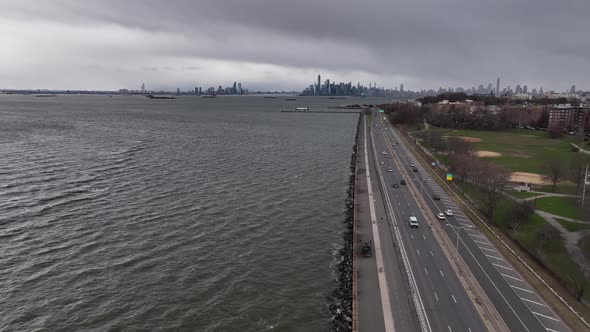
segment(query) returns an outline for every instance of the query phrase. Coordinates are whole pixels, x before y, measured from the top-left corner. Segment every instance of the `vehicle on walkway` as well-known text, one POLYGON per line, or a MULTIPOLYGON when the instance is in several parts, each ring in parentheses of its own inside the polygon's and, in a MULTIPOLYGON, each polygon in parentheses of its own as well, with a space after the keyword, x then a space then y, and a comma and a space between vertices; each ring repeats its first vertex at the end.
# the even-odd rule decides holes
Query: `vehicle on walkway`
POLYGON ((449 209, 445 210, 446 217, 447 216, 453 216, 453 214, 452 210, 449 209))
POLYGON ((412 170, 414 172, 418 172, 418 169, 415 167, 413 167, 412 170))
POLYGON ((361 240, 360 243, 361 251, 361 255, 364 257, 371 257, 372 253, 372 240, 361 240))
POLYGON ((394 169, 390 168, 389 167, 388 172, 393 172, 393 170, 394 169))
POLYGON ((415 167, 415 164, 411 163, 410 166, 411 167, 415 167))
POLYGON ((381 160, 380 165, 385 165, 385 163, 386 162, 382 161, 381 160))
POLYGON ((406 185, 406 182, 403 178, 400 182, 401 185, 406 185))
POLYGON ((444 214, 442 213, 437 213, 437 218, 440 220, 444 220, 446 219, 444 214))
POLYGON ((440 200, 440 196, 436 194, 434 194, 433 197, 434 200, 440 200))
POLYGON ((386 155, 388 154, 384 151, 383 150, 382 155, 386 155))
POLYGON ((393 188, 399 188, 399 184, 398 183, 394 183, 393 186, 393 188))
POLYGON ((411 216, 409 219, 409 224, 411 228, 418 228, 419 226, 417 218, 415 216, 411 216))

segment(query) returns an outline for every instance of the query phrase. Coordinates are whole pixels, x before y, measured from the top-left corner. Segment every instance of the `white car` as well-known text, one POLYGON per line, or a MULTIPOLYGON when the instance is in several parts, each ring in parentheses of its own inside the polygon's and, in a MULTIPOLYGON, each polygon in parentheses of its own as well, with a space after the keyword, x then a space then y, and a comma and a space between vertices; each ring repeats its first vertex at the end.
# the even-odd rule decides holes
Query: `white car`
POLYGON ((382 161, 381 160, 380 165, 385 165, 385 163, 386 162, 382 161))
POLYGON ((445 215, 442 213, 438 213, 437 216, 438 219, 441 220, 445 220, 445 215))
POLYGON ((393 172, 393 169, 389 168, 388 171, 389 172, 393 172))
POLYGON ((414 167, 416 166, 412 163, 411 162, 410 167, 414 167))
POLYGON ((411 216, 409 219, 409 224, 411 228, 418 228, 419 225, 418 222, 417 218, 415 216, 411 216))
POLYGON ((447 216, 453 216, 453 212, 449 209, 445 210, 446 217, 447 216))
POLYGON ((386 155, 388 154, 384 151, 383 150, 382 155, 386 155))

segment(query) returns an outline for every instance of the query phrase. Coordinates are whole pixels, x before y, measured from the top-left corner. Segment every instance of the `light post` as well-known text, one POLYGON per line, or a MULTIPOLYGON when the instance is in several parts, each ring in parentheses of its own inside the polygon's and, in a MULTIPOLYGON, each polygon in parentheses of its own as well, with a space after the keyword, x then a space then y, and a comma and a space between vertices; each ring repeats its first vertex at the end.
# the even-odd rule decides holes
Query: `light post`
POLYGON ((447 223, 447 226, 449 226, 455 230, 457 234, 456 244, 456 248, 457 256, 459 256, 458 244, 460 237, 460 230, 463 229, 467 228, 471 228, 471 226, 470 225, 458 226, 451 225, 450 223, 447 223))

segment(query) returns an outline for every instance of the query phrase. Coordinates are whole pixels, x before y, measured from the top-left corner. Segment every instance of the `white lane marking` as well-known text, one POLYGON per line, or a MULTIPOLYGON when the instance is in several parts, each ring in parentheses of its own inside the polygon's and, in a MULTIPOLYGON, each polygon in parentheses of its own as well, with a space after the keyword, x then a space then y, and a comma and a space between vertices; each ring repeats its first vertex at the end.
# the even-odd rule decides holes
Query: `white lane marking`
POLYGON ((469 234, 470 236, 475 237, 482 238, 483 239, 487 239, 483 236, 473 234, 469 234))
POLYGON ((460 223, 462 226, 471 227, 473 226, 471 224, 463 223, 460 223))
POLYGON ((452 296, 454 302, 457 303, 456 299, 452 293, 451 297, 452 296))
POLYGON ((423 235, 423 239, 426 240, 426 238, 424 234, 423 235))
POLYGON ((468 328, 468 331, 471 332, 471 330, 472 329, 468 328))
POLYGON ((513 270, 509 267, 504 266, 499 264, 494 263, 490 263, 493 265, 497 267, 504 268, 504 269, 512 271, 513 270))
POLYGON ((498 260, 502 260, 503 262, 503 259, 499 257, 491 255, 486 254, 484 255, 490 258, 493 258, 498 260))
POLYGON ((365 123, 364 146, 365 156, 366 174, 369 198, 369 204, 370 214, 372 221, 372 225, 373 237, 376 254, 376 262, 378 273, 378 280, 381 297, 385 330, 395 332, 395 327, 393 318, 393 314, 389 297, 388 283, 386 277, 383 266, 384 266, 378 228, 376 222, 376 216, 374 203, 372 198, 374 197, 372 187, 368 157, 367 138, 368 130, 366 126, 366 118, 364 118, 365 123))
POLYGON ((530 290, 515 286, 511 285, 509 285, 513 288, 523 291, 533 294, 534 294, 534 292, 530 290))
POLYGON ((452 332, 452 330, 450 326, 448 324, 448 328, 449 332, 452 332))
POLYGON ((419 256, 420 255, 421 255, 419 250, 417 248, 416 250, 419 256))
POLYGON ((492 249, 481 247, 478 246, 478 248, 483 249, 481 250, 486 250, 491 252, 495 252, 497 251, 492 249))
POLYGON ((490 243, 482 241, 476 240, 471 240, 477 243, 488 245, 492 245, 490 243))
POLYGON ((523 282, 523 280, 519 278, 508 275, 501 273, 502 276, 513 279, 518 281, 523 282))
POLYGON ((428 272, 426 268, 424 268, 426 275, 428 275, 428 272))
POLYGON ((549 319, 559 322, 560 322, 559 320, 553 317, 548 316, 538 313, 534 311, 530 311, 534 314, 548 319, 549 319))
POLYGON ((433 251, 430 251, 432 257, 433 255, 434 257, 433 251))
POLYGON ((413 239, 413 234, 411 234, 411 238, 413 239))
POLYGON ((521 297, 521 299, 528 302, 533 303, 540 306, 545 306, 545 304, 541 303, 525 298, 521 297))
POLYGON ((442 270, 439 270, 442 277, 444 278, 444 274, 443 274, 442 270))
POLYGON ((434 292, 435 297, 438 302, 439 300, 436 292, 434 292))
POLYGON ((547 331, 552 332, 559 332, 559 331, 548 328, 546 328, 547 331))

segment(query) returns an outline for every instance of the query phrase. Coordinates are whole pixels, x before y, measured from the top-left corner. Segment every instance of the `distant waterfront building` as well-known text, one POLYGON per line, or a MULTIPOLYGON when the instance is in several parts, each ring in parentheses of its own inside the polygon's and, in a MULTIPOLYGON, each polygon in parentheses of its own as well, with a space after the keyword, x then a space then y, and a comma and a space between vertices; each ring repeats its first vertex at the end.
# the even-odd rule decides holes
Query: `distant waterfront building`
POLYGON ((142 93, 145 92, 145 83, 142 83, 141 86, 141 91, 142 93))
POLYGON ((404 92, 404 87, 403 83, 401 84, 400 85, 400 92, 404 92))
POLYGON ((317 77, 316 96, 317 95, 321 94, 320 93, 321 85, 321 77, 319 73, 317 77))
POLYGON ((528 89, 527 85, 524 85, 522 91, 523 94, 528 94, 528 89))
POLYGON ((180 95, 180 90, 181 89, 177 88, 177 95, 180 95))
POLYGON ((238 83, 237 88, 237 92, 238 94, 242 94, 243 92, 241 83, 238 83))
POLYGON ((501 78, 497 77, 496 86, 496 95, 499 95, 500 93, 500 79, 501 78))
POLYGON ((575 94, 576 90, 576 89, 575 85, 572 85, 569 92, 571 93, 569 94, 575 94))

